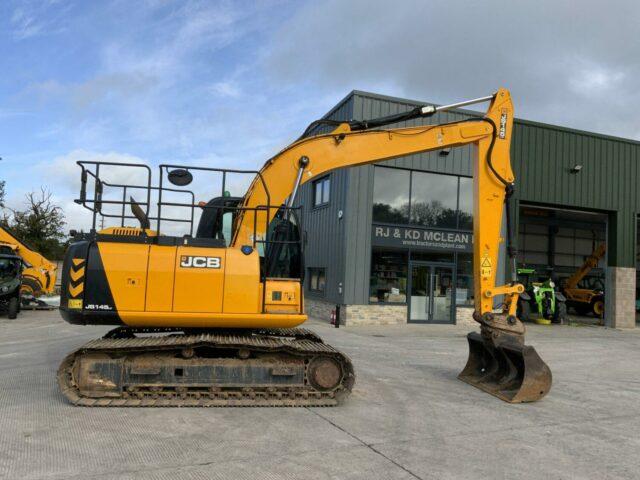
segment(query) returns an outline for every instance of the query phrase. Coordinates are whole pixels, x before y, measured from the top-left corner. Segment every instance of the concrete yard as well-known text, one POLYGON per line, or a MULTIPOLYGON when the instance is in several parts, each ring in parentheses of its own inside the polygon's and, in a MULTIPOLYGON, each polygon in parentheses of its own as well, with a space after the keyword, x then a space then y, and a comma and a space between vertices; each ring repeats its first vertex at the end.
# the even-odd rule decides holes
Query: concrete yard
POLYGON ((102 335, 107 328, 70 326, 55 312, 25 312, 15 321, 0 319, 0 478, 19 479, 441 479, 639 478, 640 466, 640 330, 620 331, 595 327, 530 326, 528 339, 554 371, 554 385, 550 394, 540 403, 521 405, 509 405, 455 379, 467 357, 466 327, 405 325, 401 326, 334 328, 313 320, 306 325, 352 357, 358 378, 354 392, 345 405, 336 408, 202 409, 108 409, 71 407, 56 389, 55 372, 64 355, 87 340, 102 335))

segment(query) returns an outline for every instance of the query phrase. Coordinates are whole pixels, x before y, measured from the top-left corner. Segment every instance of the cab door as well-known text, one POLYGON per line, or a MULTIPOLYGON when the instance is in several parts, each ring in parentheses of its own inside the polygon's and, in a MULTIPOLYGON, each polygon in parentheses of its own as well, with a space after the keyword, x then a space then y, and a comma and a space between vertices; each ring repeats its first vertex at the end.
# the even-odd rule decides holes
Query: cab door
POLYGON ((218 313, 222 311, 224 287, 224 272, 226 261, 226 248, 178 246, 175 261, 175 279, 173 297, 173 311, 191 313, 218 313))

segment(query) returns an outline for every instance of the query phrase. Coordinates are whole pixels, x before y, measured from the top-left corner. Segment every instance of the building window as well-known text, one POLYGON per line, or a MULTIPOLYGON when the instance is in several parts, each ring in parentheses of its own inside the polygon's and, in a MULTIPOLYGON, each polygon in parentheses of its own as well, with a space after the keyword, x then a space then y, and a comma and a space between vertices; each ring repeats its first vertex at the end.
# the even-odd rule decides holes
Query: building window
POLYGON ((375 166, 374 171, 373 221, 387 223, 406 224, 409 220, 409 205, 410 171, 406 170, 379 167, 375 166))
POLYGON ((331 184, 330 175, 317 180, 313 183, 314 199, 314 205, 315 207, 327 205, 330 199, 330 182, 331 184))
POLYGON ((473 182, 471 178, 386 167, 375 166, 374 173, 373 222, 420 225, 421 227, 471 230, 473 226, 473 194, 472 190, 473 182))
POLYGON ((412 224, 428 227, 456 228, 456 221, 458 186, 458 177, 431 173, 414 171, 412 175, 411 189, 410 220, 412 224))
POLYGON ((325 293, 326 277, 325 268, 308 268, 309 287, 309 291, 317 293, 325 293))
POLYGON ((370 303, 406 303, 406 293, 408 262, 407 252, 394 252, 377 250, 373 249, 372 254, 370 285, 370 303))
POLYGON ((473 262, 473 254, 469 253, 457 253, 457 260, 456 291, 456 306, 474 306, 473 262))

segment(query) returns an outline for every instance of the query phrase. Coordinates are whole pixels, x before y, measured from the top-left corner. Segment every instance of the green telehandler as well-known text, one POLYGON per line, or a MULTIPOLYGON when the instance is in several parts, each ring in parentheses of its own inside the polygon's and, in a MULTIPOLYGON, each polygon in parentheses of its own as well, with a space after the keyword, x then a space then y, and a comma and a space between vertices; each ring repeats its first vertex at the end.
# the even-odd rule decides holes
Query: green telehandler
POLYGON ((561 324, 566 322, 567 316, 567 312, 566 299, 562 293, 556 289, 555 282, 550 278, 540 282, 534 281, 535 269, 522 267, 517 270, 519 280, 525 288, 525 293, 520 295, 518 307, 518 317, 525 322, 531 320, 531 313, 538 313, 537 318, 533 318, 533 322, 544 325, 549 325, 552 323, 561 324))

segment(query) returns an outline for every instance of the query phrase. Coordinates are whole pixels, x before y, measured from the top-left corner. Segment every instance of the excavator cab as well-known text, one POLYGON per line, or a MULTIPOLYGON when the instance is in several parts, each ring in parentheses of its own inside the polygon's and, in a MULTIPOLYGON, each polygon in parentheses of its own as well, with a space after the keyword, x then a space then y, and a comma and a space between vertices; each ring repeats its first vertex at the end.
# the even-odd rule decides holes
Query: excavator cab
POLYGON ((233 224, 237 217, 238 207, 242 200, 242 197, 221 196, 223 197, 216 197, 205 203, 201 203, 202 212, 196 232, 196 238, 214 238, 224 240, 227 245, 230 242, 233 229, 233 224))

